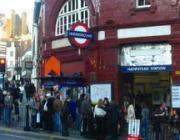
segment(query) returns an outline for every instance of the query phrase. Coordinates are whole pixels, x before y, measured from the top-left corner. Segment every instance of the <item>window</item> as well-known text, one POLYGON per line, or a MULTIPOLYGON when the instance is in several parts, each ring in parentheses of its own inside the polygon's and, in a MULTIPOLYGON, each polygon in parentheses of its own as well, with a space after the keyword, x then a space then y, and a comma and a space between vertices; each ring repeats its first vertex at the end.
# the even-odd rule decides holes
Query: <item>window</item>
POLYGON ((80 21, 90 26, 89 18, 90 18, 88 6, 86 5, 85 0, 70 0, 66 2, 60 11, 58 16, 57 18, 55 30, 55 34, 56 36, 65 34, 65 33, 69 28, 72 24, 78 21, 80 21))
POLYGON ((143 8, 150 7, 150 0, 136 0, 136 7, 139 8, 143 8))
POLYGON ((11 58, 12 57, 14 56, 14 52, 12 50, 10 53, 11 58))
POLYGON ((13 66, 14 65, 14 61, 10 61, 10 66, 13 66))

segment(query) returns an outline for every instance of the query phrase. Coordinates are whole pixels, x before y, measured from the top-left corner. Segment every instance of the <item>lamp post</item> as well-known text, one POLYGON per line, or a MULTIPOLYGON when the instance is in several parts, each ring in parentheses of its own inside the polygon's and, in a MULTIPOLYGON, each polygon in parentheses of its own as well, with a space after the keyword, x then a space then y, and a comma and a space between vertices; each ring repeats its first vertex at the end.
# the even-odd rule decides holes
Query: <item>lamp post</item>
POLYGON ((16 59, 15 67, 16 73, 17 75, 16 80, 20 80, 21 78, 21 47, 19 38, 16 36, 15 39, 14 44, 15 42, 15 49, 16 55, 15 59, 16 59))

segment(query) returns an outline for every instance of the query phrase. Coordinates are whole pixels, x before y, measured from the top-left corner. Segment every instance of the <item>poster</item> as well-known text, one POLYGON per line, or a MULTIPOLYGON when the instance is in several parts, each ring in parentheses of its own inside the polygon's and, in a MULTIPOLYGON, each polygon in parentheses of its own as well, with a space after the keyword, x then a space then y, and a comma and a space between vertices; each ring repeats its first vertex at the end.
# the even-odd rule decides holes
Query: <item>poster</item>
POLYGON ((106 96, 109 100, 110 102, 112 98, 112 85, 109 83, 105 83, 107 84, 94 84, 90 85, 90 96, 92 103, 97 103, 99 99, 104 99, 106 96))
POLYGON ((171 89, 171 98, 172 104, 172 108, 180 108, 180 85, 176 85, 178 86, 172 86, 171 89))

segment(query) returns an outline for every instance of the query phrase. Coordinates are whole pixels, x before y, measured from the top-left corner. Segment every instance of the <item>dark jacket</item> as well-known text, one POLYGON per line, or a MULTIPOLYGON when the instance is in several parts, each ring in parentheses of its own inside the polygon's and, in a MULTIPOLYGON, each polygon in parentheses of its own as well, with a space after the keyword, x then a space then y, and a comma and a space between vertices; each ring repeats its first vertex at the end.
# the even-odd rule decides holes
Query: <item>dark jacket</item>
POLYGON ((81 114, 84 116, 89 116, 93 115, 93 113, 91 105, 89 100, 83 100, 82 104, 81 105, 81 114))
POLYGON ((62 108, 62 109, 61 113, 62 111, 62 116, 65 118, 67 118, 70 113, 70 108, 69 107, 70 101, 69 100, 65 100, 64 104, 62 108))

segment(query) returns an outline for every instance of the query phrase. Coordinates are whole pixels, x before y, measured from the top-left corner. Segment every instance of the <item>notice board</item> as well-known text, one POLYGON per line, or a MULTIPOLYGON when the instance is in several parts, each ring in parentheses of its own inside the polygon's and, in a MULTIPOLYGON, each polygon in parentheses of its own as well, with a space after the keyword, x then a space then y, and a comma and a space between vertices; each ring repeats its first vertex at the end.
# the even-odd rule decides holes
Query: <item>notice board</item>
POLYGON ((171 88, 171 96, 172 108, 180 108, 180 85, 173 85, 171 88))
POLYGON ((99 99, 104 99, 105 97, 109 99, 110 102, 112 99, 112 84, 110 83, 104 83, 102 84, 91 84, 90 87, 90 96, 92 103, 97 103, 99 99))

